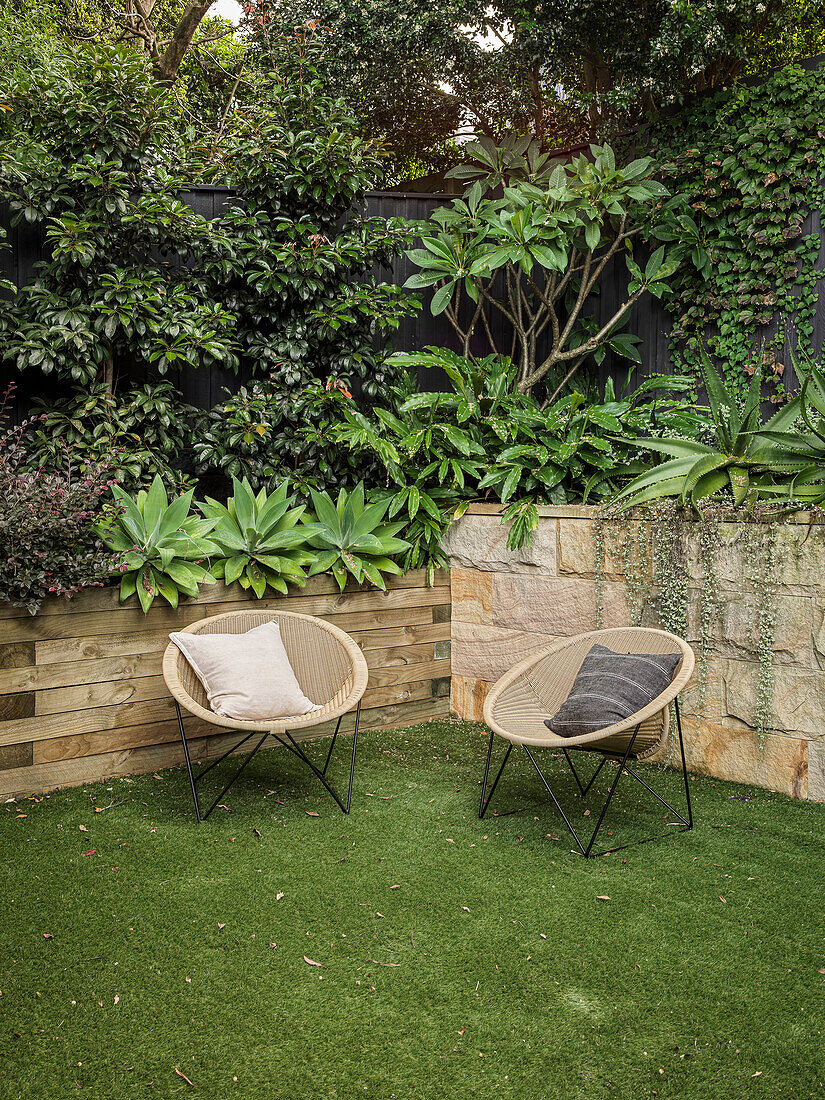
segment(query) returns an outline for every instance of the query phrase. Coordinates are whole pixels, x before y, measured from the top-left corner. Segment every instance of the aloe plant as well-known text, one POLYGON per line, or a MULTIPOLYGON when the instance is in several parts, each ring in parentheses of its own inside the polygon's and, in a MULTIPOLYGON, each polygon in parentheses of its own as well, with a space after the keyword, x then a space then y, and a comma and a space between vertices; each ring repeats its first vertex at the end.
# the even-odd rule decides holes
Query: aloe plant
POLYGON ((310 575, 331 571, 342 592, 350 575, 359 583, 366 579, 381 590, 387 588, 382 574, 401 574, 402 570, 392 558, 410 549, 410 544, 396 536, 404 523, 383 523, 390 501, 366 503, 364 487, 362 482, 350 492, 342 488, 335 503, 327 492, 312 492, 315 520, 306 524, 307 541, 318 553, 309 570, 310 575))
POLYGON ((280 593, 286 593, 288 582, 304 588, 308 577, 304 567, 313 561, 314 555, 307 550, 306 526, 297 526, 305 511, 304 506, 293 507, 295 497, 290 497, 288 483, 283 481, 270 495, 263 489, 255 495, 246 477, 242 482, 233 477, 233 494, 224 505, 209 497, 199 506, 206 517, 216 522, 211 537, 217 545, 219 557, 212 565, 212 575, 230 584, 236 581, 245 589, 251 589, 259 599, 264 596, 267 586, 280 593))
POLYGON ((744 401, 741 405, 704 351, 701 356, 701 368, 716 438, 713 445, 685 439, 651 438, 632 440, 632 444, 669 456, 670 460, 637 477, 612 499, 623 509, 663 497, 678 497, 680 504, 697 506, 701 500, 729 487, 735 504, 742 504, 750 492, 760 496, 771 493, 777 479, 797 475, 806 465, 805 459, 794 451, 795 433, 790 431, 800 415, 800 398, 795 398, 777 412, 765 425, 761 427, 761 354, 753 371, 744 401))
POLYGON ((162 480, 157 474, 148 491, 140 490, 133 499, 117 485, 112 488, 117 508, 114 516, 98 526, 98 533, 107 546, 122 555, 120 596, 121 602, 136 593, 145 613, 159 594, 173 607, 177 607, 180 594, 197 596, 199 584, 214 584, 214 578, 200 562, 219 548, 206 537, 215 525, 215 520, 190 515, 193 489, 169 502, 162 480))

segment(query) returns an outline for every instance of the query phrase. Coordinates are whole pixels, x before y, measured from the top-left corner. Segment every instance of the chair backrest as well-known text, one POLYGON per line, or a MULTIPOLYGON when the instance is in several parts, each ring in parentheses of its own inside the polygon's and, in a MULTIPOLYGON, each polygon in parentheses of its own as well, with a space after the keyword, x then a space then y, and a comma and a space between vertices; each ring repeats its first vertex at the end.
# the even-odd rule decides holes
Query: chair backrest
MULTIPOLYGON (((363 656, 356 644, 345 632, 318 618, 284 611, 250 609, 225 613, 198 621, 185 628, 186 633, 205 634, 241 634, 272 620, 278 623, 286 652, 304 694, 320 706, 344 700, 352 687, 356 660, 363 661, 363 656)), ((188 696, 199 706, 209 711, 209 703, 202 685, 183 654, 178 653, 175 669, 180 685, 188 696)))
POLYGON ((692 674, 695 659, 691 648, 683 640, 668 632, 647 627, 620 627, 586 633, 572 638, 565 644, 560 644, 544 658, 536 663, 530 674, 531 685, 536 694, 548 708, 556 709, 567 698, 584 659, 594 645, 599 644, 617 652, 634 654, 647 653, 653 654, 680 653, 682 658, 676 668, 671 685, 674 697, 692 674))

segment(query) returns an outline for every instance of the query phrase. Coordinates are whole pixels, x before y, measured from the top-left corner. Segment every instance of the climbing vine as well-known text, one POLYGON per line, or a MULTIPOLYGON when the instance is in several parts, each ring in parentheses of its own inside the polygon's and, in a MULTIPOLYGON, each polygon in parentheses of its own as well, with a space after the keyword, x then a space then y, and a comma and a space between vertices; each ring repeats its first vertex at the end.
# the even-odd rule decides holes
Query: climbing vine
POLYGON ((674 318, 671 353, 678 367, 689 370, 696 366, 699 342, 704 339, 723 365, 730 380, 744 382, 754 369, 753 350, 764 342, 764 375, 775 383, 771 401, 783 402, 787 354, 797 348, 810 350, 819 281, 825 272, 816 269, 821 236, 805 230, 805 220, 812 211, 825 212, 825 69, 789 65, 755 86, 741 86, 702 100, 660 124, 653 138, 661 161, 662 178, 672 193, 686 196, 710 263, 705 263, 698 247, 692 264, 684 264, 672 281, 672 293, 664 303, 674 318))

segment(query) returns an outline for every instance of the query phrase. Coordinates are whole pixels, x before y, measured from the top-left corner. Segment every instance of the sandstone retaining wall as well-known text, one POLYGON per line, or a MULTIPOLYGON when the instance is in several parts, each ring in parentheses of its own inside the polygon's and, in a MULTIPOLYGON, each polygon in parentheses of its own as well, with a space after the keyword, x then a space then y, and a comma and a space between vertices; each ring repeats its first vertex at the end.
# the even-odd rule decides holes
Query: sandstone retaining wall
MULTIPOLYGON (((696 772, 770 788, 796 797, 825 800, 825 530, 795 520, 778 528, 769 593, 746 579, 750 572, 735 524, 721 524, 716 575, 719 609, 707 632, 707 678, 702 689, 696 676, 682 698, 688 765, 696 772), (759 676, 759 610, 766 598, 773 601, 776 613, 773 647, 772 718, 760 742, 755 730, 759 676)), ((451 558, 452 620, 452 712, 463 718, 480 722, 488 685, 525 655, 560 638, 597 628, 597 577, 593 542, 595 509, 587 507, 543 508, 532 545, 519 551, 508 550, 498 507, 477 504, 452 528, 446 544, 451 558)), ((622 626, 630 623, 628 584, 620 555, 607 543, 603 575, 603 626, 622 626)), ((696 556, 688 555, 687 640, 699 649, 702 572, 696 556)), ((660 626, 655 588, 651 589, 642 614, 643 625, 660 626)))

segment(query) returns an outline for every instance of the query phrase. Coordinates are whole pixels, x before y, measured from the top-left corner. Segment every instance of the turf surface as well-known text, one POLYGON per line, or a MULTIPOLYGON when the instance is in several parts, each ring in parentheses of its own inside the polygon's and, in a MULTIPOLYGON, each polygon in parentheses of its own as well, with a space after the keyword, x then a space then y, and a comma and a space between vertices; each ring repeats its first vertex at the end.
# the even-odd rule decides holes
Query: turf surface
MULTIPOLYGON (((825 890, 823 886, 825 807, 701 778, 691 782, 698 828, 587 863, 571 853, 571 844, 523 754, 514 755, 493 803, 501 816, 478 822, 476 810, 485 743, 479 727, 439 720, 410 730, 365 734, 360 742, 353 813, 346 819, 294 758, 278 748, 261 754, 206 825, 193 824, 184 770, 95 785, 2 806, 2 919, 0 923, 0 1095, 5 1098, 154 1097, 448 1100, 602 1097, 825 1096, 825 890)), ((638 785, 623 779, 607 825, 614 844, 666 829, 662 813, 638 785)), ((561 765, 550 759, 547 772, 569 796, 577 824, 592 823, 561 765)), ((647 768, 643 773, 675 805, 681 805, 678 775, 647 768)), ((343 779, 344 755, 332 768, 343 779)))

